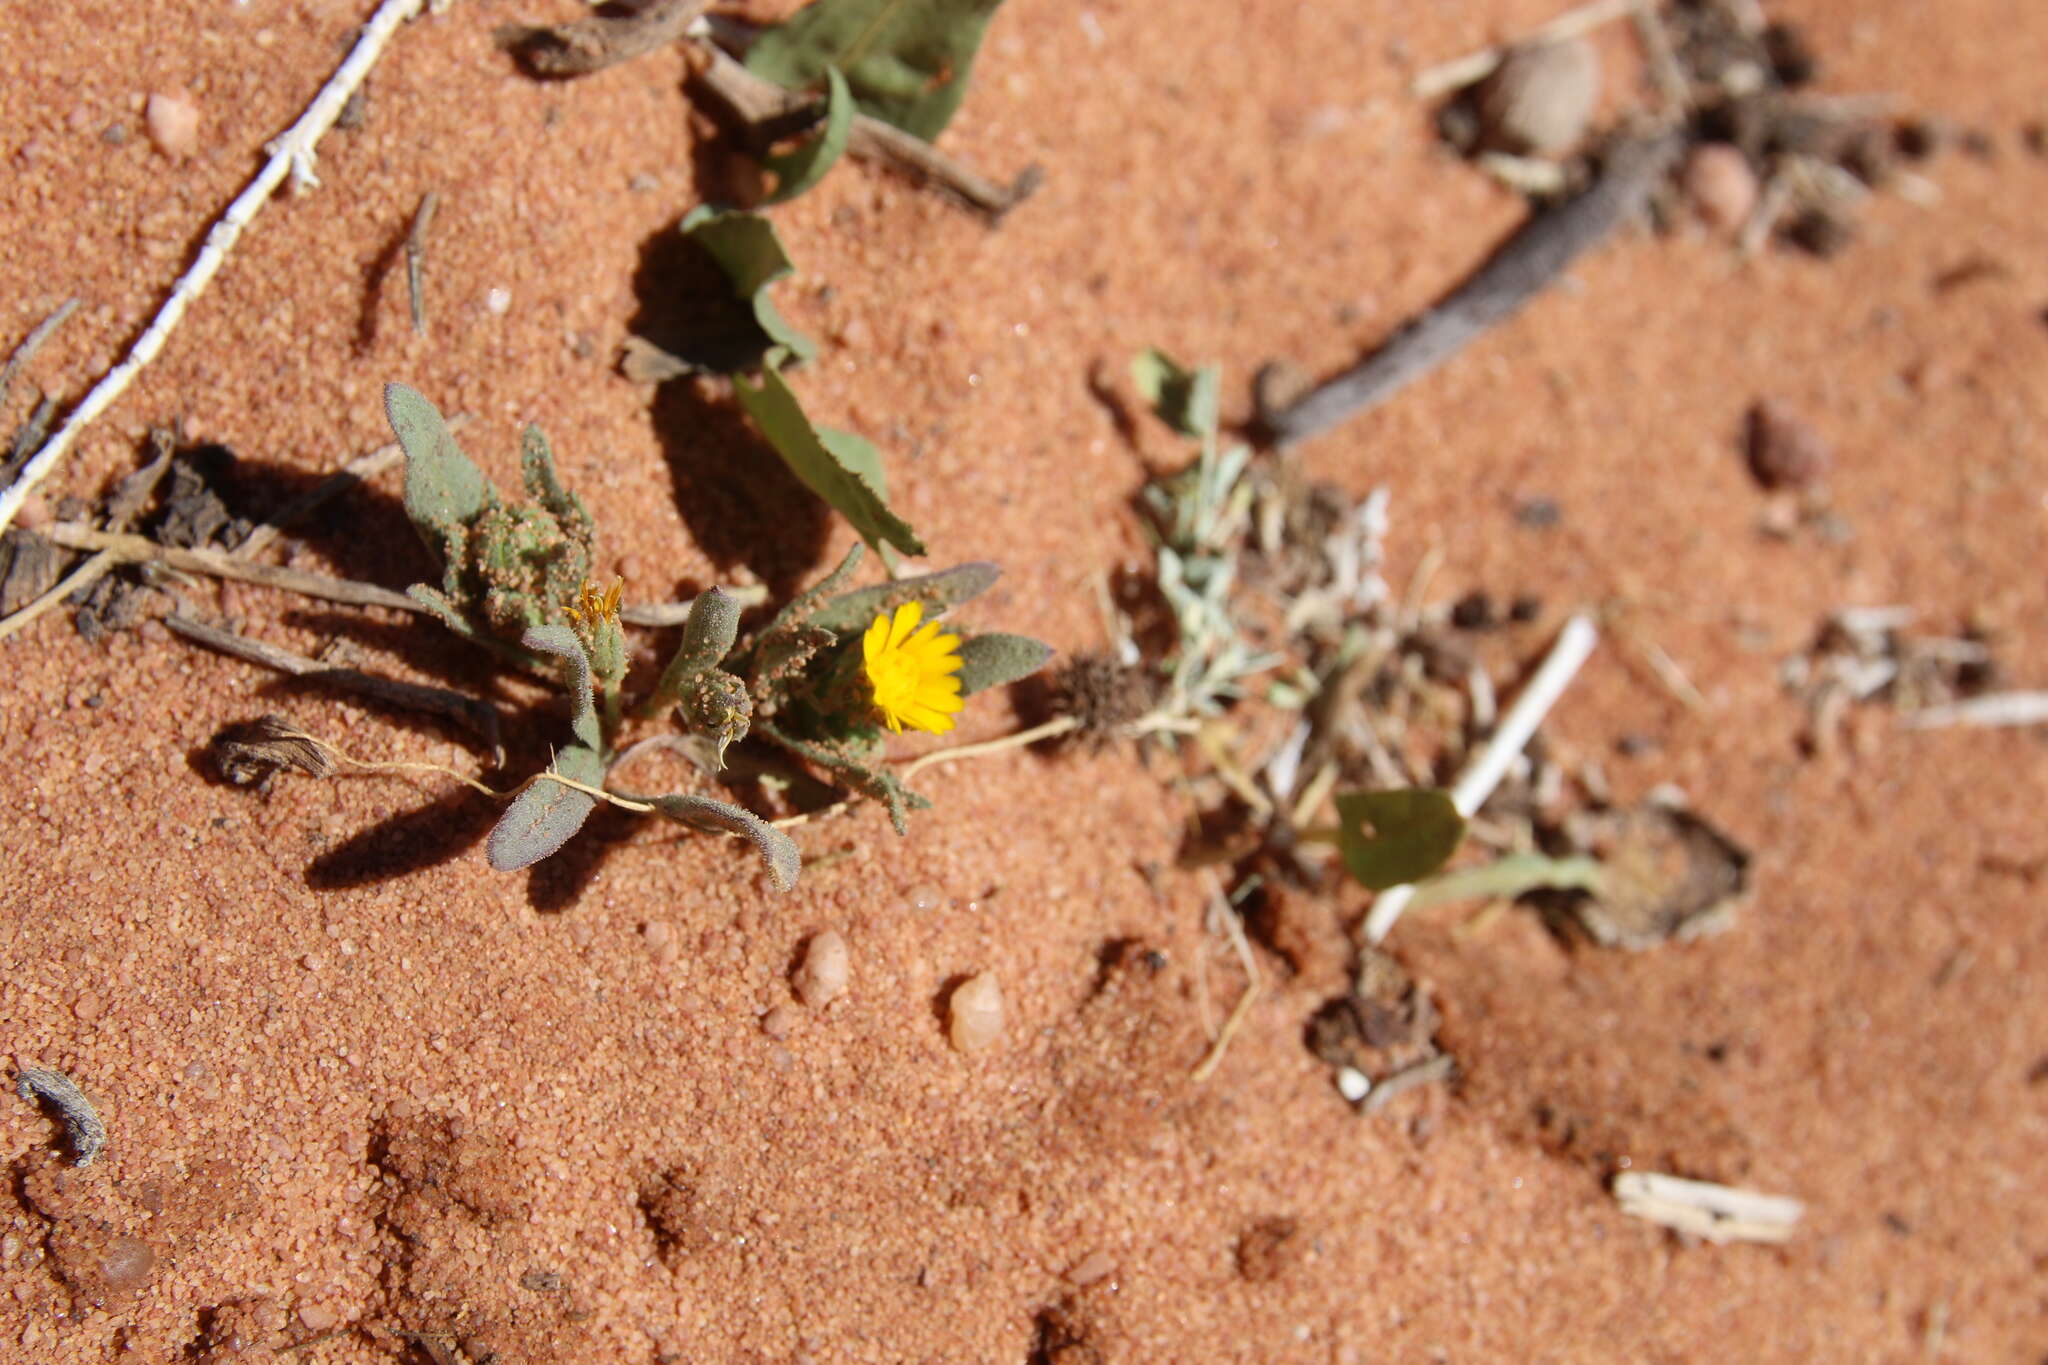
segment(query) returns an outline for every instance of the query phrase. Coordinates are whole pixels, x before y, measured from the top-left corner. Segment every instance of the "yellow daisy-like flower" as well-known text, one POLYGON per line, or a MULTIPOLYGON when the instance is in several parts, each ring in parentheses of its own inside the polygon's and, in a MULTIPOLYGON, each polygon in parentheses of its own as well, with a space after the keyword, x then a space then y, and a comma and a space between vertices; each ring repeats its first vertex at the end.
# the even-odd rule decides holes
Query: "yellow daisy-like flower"
POLYGON ((945 733, 954 727, 953 714, 961 710, 959 636, 941 633, 940 622, 923 623, 923 605, 913 601, 877 616, 863 638, 863 658, 875 705, 890 729, 900 733, 905 725, 933 733, 945 733))

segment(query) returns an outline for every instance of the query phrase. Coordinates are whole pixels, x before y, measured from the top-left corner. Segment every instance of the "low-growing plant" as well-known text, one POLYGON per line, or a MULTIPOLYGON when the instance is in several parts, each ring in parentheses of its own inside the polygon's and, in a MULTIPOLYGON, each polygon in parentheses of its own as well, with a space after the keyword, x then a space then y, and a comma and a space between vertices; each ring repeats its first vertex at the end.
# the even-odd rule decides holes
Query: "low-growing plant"
POLYGON ((591 581, 595 528, 583 503, 559 484, 547 441, 534 426, 524 434, 523 467, 530 504, 510 504, 457 446, 437 407, 412 388, 392 383, 386 390, 386 411, 407 457, 405 508, 444 570, 440 586, 415 585, 410 594, 457 634, 555 674, 569 697, 570 729, 549 768, 521 789, 487 841, 489 861, 502 871, 527 866, 552 854, 578 831, 600 800, 752 840, 781 890, 794 885, 800 860, 795 844, 775 825, 736 804, 700 795, 637 796, 606 785, 628 720, 672 713, 722 770, 728 748, 753 736, 821 769, 886 806, 899 833, 909 810, 929 805, 879 761, 884 735, 904 728, 946 733, 968 695, 1024 677, 1045 665, 1052 651, 1038 640, 996 633, 966 635, 941 618, 994 583, 997 566, 982 562, 864 587, 848 587, 864 548, 856 544, 836 569, 743 639, 740 603, 716 586, 695 599, 676 651, 646 695, 632 702, 625 695, 629 656, 620 616, 622 583, 600 590, 591 581))

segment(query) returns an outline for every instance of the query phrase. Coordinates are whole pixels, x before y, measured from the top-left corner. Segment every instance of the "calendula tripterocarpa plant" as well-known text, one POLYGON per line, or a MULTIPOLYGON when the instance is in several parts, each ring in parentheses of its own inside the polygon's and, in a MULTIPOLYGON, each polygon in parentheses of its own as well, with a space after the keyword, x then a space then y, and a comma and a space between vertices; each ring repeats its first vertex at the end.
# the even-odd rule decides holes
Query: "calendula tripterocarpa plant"
POLYGON ((605 783, 626 717, 672 713, 709 747, 719 767, 729 746, 754 736, 829 772, 857 792, 884 802, 899 833, 908 810, 929 805, 878 762, 884 734, 905 729, 948 732, 967 696, 1032 674, 1050 658, 1050 647, 1025 637, 995 633, 964 635, 940 618, 996 581, 997 566, 983 562, 860 588, 845 588, 863 554, 856 544, 833 573, 786 605, 766 626, 742 641, 740 604, 716 587, 695 599, 674 654, 648 694, 629 704, 625 691, 629 654, 620 618, 620 584, 602 590, 591 583, 595 525, 581 501, 561 486, 546 437, 530 426, 523 437, 522 470, 530 504, 510 504, 460 450, 437 408, 416 390, 395 383, 386 388, 386 412, 406 455, 405 508, 444 570, 439 586, 416 584, 409 593, 457 634, 557 674, 571 701, 570 733, 547 772, 521 789, 487 841, 488 860, 501 871, 525 867, 557 851, 607 796, 691 826, 741 835, 756 844, 778 889, 792 887, 800 867, 797 847, 781 830, 739 805, 699 795, 641 796, 611 791, 605 783))

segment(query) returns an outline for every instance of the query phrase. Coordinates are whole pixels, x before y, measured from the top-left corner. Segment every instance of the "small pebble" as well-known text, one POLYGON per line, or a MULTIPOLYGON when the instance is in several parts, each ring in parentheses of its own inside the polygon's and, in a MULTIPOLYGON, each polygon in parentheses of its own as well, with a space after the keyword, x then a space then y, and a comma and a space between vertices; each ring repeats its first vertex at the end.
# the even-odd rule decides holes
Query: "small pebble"
POLYGON ((512 303, 512 295, 509 289, 502 287, 494 287, 488 291, 485 302, 488 311, 494 315, 503 316, 509 311, 512 303))
POLYGON ((341 1317, 333 1311, 315 1304, 306 1304, 299 1308, 297 1314, 300 1323, 307 1331, 316 1333, 326 1331, 338 1325, 341 1317))
POLYGON ((1827 474, 1833 458, 1827 443, 1783 401, 1766 398, 1752 405, 1746 421, 1746 450, 1750 471, 1759 484, 1768 489, 1805 489, 1818 482, 1827 474))
POLYGON ((984 1051, 997 1040, 1003 1030, 1005 1008, 997 979, 993 973, 985 971, 967 979, 952 992, 948 1004, 950 1025, 949 1035, 952 1046, 963 1054, 984 1051))
POLYGON ((1336 1076, 1336 1086, 1341 1096, 1347 1101, 1355 1104, 1363 1100, 1372 1090, 1372 1080, 1364 1073, 1354 1068, 1345 1067, 1339 1069, 1336 1076))
POLYGON ((1680 183, 1695 213, 1709 228, 1722 233, 1734 232, 1750 219, 1760 195, 1757 177, 1740 149, 1728 143, 1702 143, 1691 151, 1683 169, 1680 183))
POLYGON ((141 1288, 147 1281, 154 1266, 155 1254, 148 1243, 134 1237, 122 1236, 113 1239, 101 1256, 99 1270, 107 1289, 114 1294, 125 1296, 141 1288))
POLYGON ((1086 1287, 1102 1280, 1114 1273, 1116 1261, 1107 1253, 1099 1250, 1090 1254, 1066 1271, 1066 1279, 1078 1287, 1086 1287))
POLYGON ((844 993, 848 982, 850 961, 848 945, 842 935, 833 930, 825 930, 810 939, 804 958, 795 975, 794 988, 806 1007, 814 1010, 823 1008, 844 993))
POLYGON ((761 1030, 769 1037, 778 1041, 786 1039, 794 1028, 798 1016, 796 1011, 788 1005, 777 1005, 763 1014, 760 1019, 761 1030))
POLYGON ((1568 151, 1582 139, 1598 100, 1602 80, 1598 56, 1591 44, 1582 38, 1513 48, 1476 94, 1484 148, 1517 153, 1555 154, 1568 151))
POLYGON ((151 140, 160 151, 174 159, 183 159, 196 151, 199 139, 200 111, 190 94, 180 88, 151 94, 145 107, 145 123, 151 140))

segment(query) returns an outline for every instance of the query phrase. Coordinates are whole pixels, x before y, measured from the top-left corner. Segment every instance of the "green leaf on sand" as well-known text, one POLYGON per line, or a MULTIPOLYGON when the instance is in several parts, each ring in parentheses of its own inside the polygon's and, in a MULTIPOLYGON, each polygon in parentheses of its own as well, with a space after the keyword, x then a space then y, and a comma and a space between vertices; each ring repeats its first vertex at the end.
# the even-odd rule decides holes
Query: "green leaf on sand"
POLYGON ((885 505, 886 487, 879 453, 872 444, 851 433, 813 425, 776 367, 772 355, 758 387, 737 376, 734 388, 742 406, 795 474, 809 488, 848 519, 865 541, 878 548, 883 542, 910 556, 924 554, 924 546, 912 530, 885 505))
POLYGON ((1140 392, 1158 416, 1186 437, 1199 438, 1215 434, 1219 420, 1220 368, 1212 366, 1190 372, 1159 348, 1148 348, 1132 361, 1132 376, 1140 392))
POLYGON ((765 158, 765 166, 778 177, 775 192, 763 202, 770 205, 787 202, 815 186, 845 152, 850 142, 856 110, 855 101, 845 79, 835 66, 826 70, 828 85, 825 119, 819 133, 789 153, 765 158))
POLYGON ((1359 883, 1375 891, 1421 880, 1439 871, 1456 851, 1467 825, 1446 792, 1434 788, 1344 793, 1334 798, 1340 822, 1338 845, 1345 868, 1359 883))
POLYGON ((753 73, 790 89, 817 89, 831 67, 841 70, 862 111, 932 142, 954 115, 964 97, 975 56, 999 0, 814 0, 786 23, 759 36, 747 55, 746 64, 753 73))
MULTIPOLYGON (((597 797, 543 777, 522 790, 493 829, 486 844, 489 864, 498 871, 514 871, 542 860, 560 849, 581 827, 597 803, 597 797)), ((589 786, 600 786, 605 772, 599 753, 579 743, 559 751, 552 771, 589 786)))
POLYGON ((765 338, 764 347, 783 346, 796 360, 807 360, 816 354, 816 344, 784 319, 767 291, 774 282, 794 273, 794 265, 765 216, 737 210, 718 211, 705 204, 691 211, 682 222, 683 235, 707 252, 731 281, 736 295, 748 304, 765 338))

